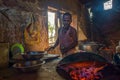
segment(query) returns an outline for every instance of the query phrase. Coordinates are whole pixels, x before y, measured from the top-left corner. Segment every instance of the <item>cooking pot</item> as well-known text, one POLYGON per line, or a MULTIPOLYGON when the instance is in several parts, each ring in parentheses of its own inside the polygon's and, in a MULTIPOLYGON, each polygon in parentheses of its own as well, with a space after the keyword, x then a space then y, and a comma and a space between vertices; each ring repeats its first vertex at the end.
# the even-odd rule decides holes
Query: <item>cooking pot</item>
POLYGON ((72 54, 65 57, 59 62, 56 68, 56 70, 59 75, 67 80, 73 80, 72 77, 71 75, 70 77, 69 71, 77 69, 75 70, 77 70, 79 69, 74 67, 77 66, 80 68, 82 67, 83 68, 89 68, 89 67, 94 65, 95 68, 102 68, 100 67, 104 68, 104 65, 105 67, 108 63, 109 65, 109 63, 106 59, 99 55, 94 53, 88 52, 77 52, 79 53, 72 54), (71 66, 72 65, 74 66, 71 66))
POLYGON ((103 44, 99 44, 95 42, 89 42, 85 43, 81 43, 79 48, 82 50, 86 51, 87 52, 91 52, 98 53, 99 49, 100 48, 104 46, 103 44))
MULTIPOLYGON (((77 53, 69 55, 64 58, 60 61, 58 65, 62 65, 67 64, 78 62, 96 62, 109 63, 108 60, 107 60, 103 57, 95 53, 87 52, 77 52, 77 53)), ((97 64, 96 66, 98 66, 97 64)))

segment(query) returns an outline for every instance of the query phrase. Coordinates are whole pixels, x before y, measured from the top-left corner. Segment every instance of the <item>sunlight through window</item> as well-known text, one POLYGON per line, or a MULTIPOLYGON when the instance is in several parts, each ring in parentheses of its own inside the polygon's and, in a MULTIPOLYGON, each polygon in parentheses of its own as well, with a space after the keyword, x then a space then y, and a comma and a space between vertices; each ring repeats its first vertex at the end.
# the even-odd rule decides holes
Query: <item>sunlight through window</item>
POLYGON ((104 3, 104 10, 107 10, 112 9, 112 0, 110 0, 104 3))
POLYGON ((48 12, 48 32, 49 40, 49 44, 51 44, 55 42, 55 37, 54 39, 55 35, 55 13, 53 12, 48 12))

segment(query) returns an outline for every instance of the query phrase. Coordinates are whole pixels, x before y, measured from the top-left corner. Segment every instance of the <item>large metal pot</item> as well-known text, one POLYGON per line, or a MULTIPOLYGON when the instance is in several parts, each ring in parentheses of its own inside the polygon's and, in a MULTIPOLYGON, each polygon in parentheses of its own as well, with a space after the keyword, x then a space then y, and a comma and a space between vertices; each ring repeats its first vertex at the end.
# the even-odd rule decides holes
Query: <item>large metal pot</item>
MULTIPOLYGON (((71 75, 70 77, 69 71, 73 70, 77 69, 76 70, 78 69, 78 68, 76 69, 75 66, 77 63, 77 67, 78 65, 80 69, 82 67, 86 68, 90 68, 89 67, 94 65, 94 67, 99 68, 103 67, 103 69, 105 65, 109 64, 109 63, 106 59, 101 56, 94 53, 86 52, 78 52, 78 53, 67 56, 61 60, 58 64, 56 68, 56 70, 60 76, 66 79, 67 80, 73 80, 72 77, 71 75), (72 67, 68 67, 71 65, 74 65, 72 67)), ((77 79, 75 80, 79 80, 81 79, 77 79)))
POLYGON ((80 49, 81 49, 87 52, 91 52, 98 53, 99 49, 99 48, 103 46, 104 45, 93 42, 86 42, 88 43, 84 43, 80 44, 80 49))

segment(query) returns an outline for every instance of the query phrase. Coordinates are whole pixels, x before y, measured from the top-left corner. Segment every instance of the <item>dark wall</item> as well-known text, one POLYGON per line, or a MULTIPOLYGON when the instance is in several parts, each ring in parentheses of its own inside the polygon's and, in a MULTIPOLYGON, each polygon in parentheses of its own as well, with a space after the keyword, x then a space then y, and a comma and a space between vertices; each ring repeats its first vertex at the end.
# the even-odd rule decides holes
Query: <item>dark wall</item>
POLYGON ((92 22, 92 28, 93 26, 92 31, 92 35, 93 37, 94 35, 93 40, 96 41, 103 43, 107 45, 117 45, 119 40, 120 40, 120 35, 119 37, 120 31, 120 26, 119 28, 120 22, 119 24, 120 20, 120 17, 119 19, 120 15, 120 8, 119 4, 120 6, 120 1, 118 0, 113 0, 113 8, 108 10, 104 10, 103 3, 105 2, 96 1, 92 3, 91 8, 91 12, 93 13, 92 22))

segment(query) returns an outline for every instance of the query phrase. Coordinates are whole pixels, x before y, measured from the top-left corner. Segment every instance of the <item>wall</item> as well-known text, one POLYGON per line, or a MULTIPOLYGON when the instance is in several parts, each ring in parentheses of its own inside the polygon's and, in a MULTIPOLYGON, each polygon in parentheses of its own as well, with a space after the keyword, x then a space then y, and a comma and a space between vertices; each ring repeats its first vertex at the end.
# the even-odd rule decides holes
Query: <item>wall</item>
MULTIPOLYGON (((62 0, 58 1, 60 0, 10 0, 4 1, 6 0, 0 0, 0 32, 1 30, 0 37, 0 42, 6 42, 10 43, 10 46, 18 42, 18 43, 22 43, 24 46, 26 51, 44 51, 48 46, 48 41, 47 24, 47 5, 50 6, 57 8, 57 9, 66 11, 70 12, 74 15, 77 15, 76 19, 73 24, 76 26, 77 26, 77 28, 83 27, 86 25, 81 25, 81 21, 85 21, 85 19, 80 17, 85 15, 81 15, 81 11, 82 9, 81 4, 77 1, 79 0, 65 0, 67 1, 62 0), (28 32, 34 29, 35 28, 37 28, 36 32, 37 31, 39 35, 39 38, 37 38, 37 41, 33 41, 34 45, 27 44, 33 42, 27 42, 28 38, 26 40, 25 33, 25 29, 29 29, 28 28, 32 29, 28 31, 28 32), (34 16, 35 20, 32 18, 31 17, 31 13, 34 16), (77 21, 80 21, 77 23, 76 21, 77 21)), ((81 33, 80 34, 84 35, 85 32, 81 33)), ((82 37, 85 38, 86 40, 86 37, 82 37)), ((86 24, 84 23, 82 23, 82 24, 86 24)), ((83 28, 82 28, 83 30, 85 29, 83 28)), ((30 34, 29 32, 28 34, 30 34)), ((29 38, 29 35, 28 36, 29 38)))
MULTIPOLYGON (((47 18, 45 14, 47 14, 44 12, 46 12, 44 8, 45 8, 43 4, 42 4, 36 0, 37 1, 28 0, 28 1, 10 0, 7 1, 1 0, 0 7, 0 32, 1 30, 0 37, 0 42, 9 42, 11 47, 11 45, 15 44, 13 43, 19 43, 23 44, 27 52, 28 51, 42 51, 46 48, 48 47, 48 40, 47 35, 48 37, 47 31, 47 27, 46 22, 47 18), (37 44, 36 41, 33 41, 33 45, 29 44, 27 44, 29 41, 26 42, 25 39, 26 38, 25 35, 25 30, 29 24, 33 24, 30 27, 32 31, 32 28, 37 28, 37 32, 41 35, 37 36, 39 37, 39 41, 37 44), (35 20, 30 16, 33 15, 35 19, 35 20)), ((30 37, 29 35, 28 37, 30 37)))
POLYGON ((0 43, 0 68, 3 68, 8 67, 9 59, 9 43, 0 43))
POLYGON ((113 46, 113 48, 115 48, 116 44, 117 46, 120 39, 120 35, 119 37, 120 31, 120 26, 119 28, 120 22, 119 24, 120 20, 120 17, 119 19, 120 15, 120 8, 119 4, 120 6, 120 1, 118 0, 113 0, 112 7, 112 9, 106 10, 104 10, 103 3, 105 3, 101 1, 97 2, 99 1, 94 2, 94 4, 92 6, 92 10, 91 10, 93 14, 93 18, 92 19, 93 23, 93 27, 92 30, 94 38, 93 39, 94 41, 98 41, 99 42, 107 45, 108 46, 113 46))

